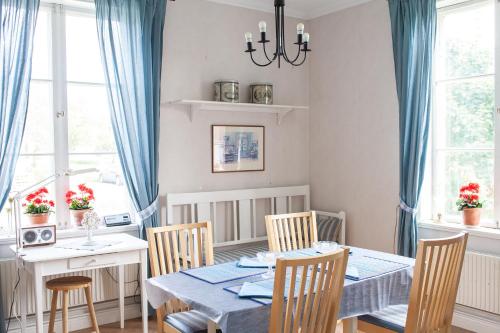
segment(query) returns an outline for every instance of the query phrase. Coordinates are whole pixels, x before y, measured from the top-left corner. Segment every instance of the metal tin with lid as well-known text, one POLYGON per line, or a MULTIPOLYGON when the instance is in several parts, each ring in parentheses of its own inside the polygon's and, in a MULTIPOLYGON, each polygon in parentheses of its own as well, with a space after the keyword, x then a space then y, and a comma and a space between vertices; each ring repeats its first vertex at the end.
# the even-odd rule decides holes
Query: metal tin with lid
POLYGON ((224 102, 239 103, 239 82, 235 80, 219 80, 214 83, 214 100, 217 101, 224 102))
POLYGON ((273 85, 270 83, 254 83, 250 85, 250 96, 251 103, 260 104, 265 104, 269 105, 273 104, 273 85))

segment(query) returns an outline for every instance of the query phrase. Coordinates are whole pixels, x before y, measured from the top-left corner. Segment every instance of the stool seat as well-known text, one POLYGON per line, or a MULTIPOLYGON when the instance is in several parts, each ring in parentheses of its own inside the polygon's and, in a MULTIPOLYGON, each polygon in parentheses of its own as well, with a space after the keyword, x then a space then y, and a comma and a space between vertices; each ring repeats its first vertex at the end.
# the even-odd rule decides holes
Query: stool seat
POLYGON ((90 317, 94 331, 94 332, 99 333, 99 330, 93 305, 92 294, 91 290, 92 284, 92 279, 85 276, 68 276, 64 277, 56 278, 46 282, 46 288, 53 291, 52 298, 48 333, 54 333, 54 327, 57 304, 57 297, 59 292, 62 292, 63 296, 62 303, 62 315, 63 333, 68 333, 68 317, 69 295, 69 291, 81 289, 84 289, 86 299, 90 317))
POLYGON ((52 290, 64 291, 65 290, 72 290, 84 288, 92 284, 92 279, 88 277, 84 276, 68 276, 64 277, 56 278, 46 282, 46 288, 52 290))

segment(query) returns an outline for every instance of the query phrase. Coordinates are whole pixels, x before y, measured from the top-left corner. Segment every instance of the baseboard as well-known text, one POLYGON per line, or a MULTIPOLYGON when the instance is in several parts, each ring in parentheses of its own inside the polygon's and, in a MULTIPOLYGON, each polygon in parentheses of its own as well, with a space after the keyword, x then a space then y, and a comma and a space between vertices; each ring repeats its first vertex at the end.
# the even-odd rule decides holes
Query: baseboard
POLYGON ((455 308, 453 320, 453 325, 464 329, 479 333, 496 333, 500 332, 500 316, 492 313, 482 311, 468 307, 459 305, 456 305, 455 308))
MULTIPOLYGON (((100 325, 119 322, 120 316, 118 300, 113 300, 94 304, 98 323, 100 325)), ((88 314, 87 305, 70 308, 68 313, 69 323, 69 331, 79 330, 91 327, 90 320, 88 314)), ((135 303, 133 297, 129 297, 125 299, 125 319, 131 319, 141 317, 140 307, 140 303, 135 303)), ((34 315, 27 316, 27 333, 36 333, 36 328, 34 315)), ((12 318, 9 330, 9 333, 21 333, 20 322, 14 318, 12 318)), ((58 308, 55 324, 55 329, 56 333, 62 333, 61 311, 58 308)), ((44 332, 48 332, 49 313, 44 313, 44 332)))

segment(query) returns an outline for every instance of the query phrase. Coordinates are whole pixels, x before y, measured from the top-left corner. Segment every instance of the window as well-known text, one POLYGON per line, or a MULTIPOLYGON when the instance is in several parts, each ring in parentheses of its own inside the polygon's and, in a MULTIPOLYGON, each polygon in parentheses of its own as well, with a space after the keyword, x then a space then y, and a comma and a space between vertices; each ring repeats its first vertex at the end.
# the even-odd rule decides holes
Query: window
POLYGON ((494 221, 500 217, 495 215, 495 190, 500 190, 500 186, 495 186, 495 35, 495 5, 493 0, 465 1, 455 5, 438 9, 438 19, 434 82, 434 100, 432 134, 432 163, 429 172, 432 178, 430 187, 432 214, 435 219, 439 213, 445 221, 457 221, 461 219, 455 204, 460 186, 469 182, 478 182, 481 187, 481 195, 485 202, 482 213, 482 225, 487 226, 494 226, 494 221))
MULTIPOLYGON (((13 192, 21 190, 54 173, 69 169, 76 170, 91 168, 98 168, 98 172, 69 177, 62 177, 49 187, 50 195, 56 199, 56 214, 51 217, 62 227, 70 227, 69 211, 63 197, 66 191, 83 182, 94 189, 96 199, 95 209, 101 216, 129 211, 130 204, 126 188, 123 183, 123 178, 114 140, 108 106, 108 102, 98 41, 95 13, 86 9, 71 8, 59 5, 41 5, 35 32, 32 75, 27 121, 20 155, 12 188, 13 192)), ((6 209, 3 210, 1 219, 5 219, 6 209)))

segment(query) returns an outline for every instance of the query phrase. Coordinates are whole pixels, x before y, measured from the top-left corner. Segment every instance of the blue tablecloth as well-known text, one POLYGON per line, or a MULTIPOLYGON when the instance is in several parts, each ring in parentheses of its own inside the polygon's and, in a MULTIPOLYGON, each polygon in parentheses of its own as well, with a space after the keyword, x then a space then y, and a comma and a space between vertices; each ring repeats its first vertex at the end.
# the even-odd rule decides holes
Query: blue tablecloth
MULTIPOLYGON (((149 279, 145 282, 149 303, 156 309, 172 298, 179 298, 192 308, 204 313, 219 326, 223 333, 242 332, 248 332, 263 333, 268 331, 268 322, 270 310, 270 305, 265 305, 250 299, 240 298, 236 294, 224 289, 248 281, 257 281, 263 279, 259 276, 253 276, 218 284, 211 284, 182 273, 176 273, 149 279)), ((345 282, 339 318, 348 318, 381 310, 389 305, 406 304, 410 290, 414 263, 413 259, 375 251, 351 247, 353 256, 367 256, 410 265, 405 268, 360 281, 346 279, 345 282)))

